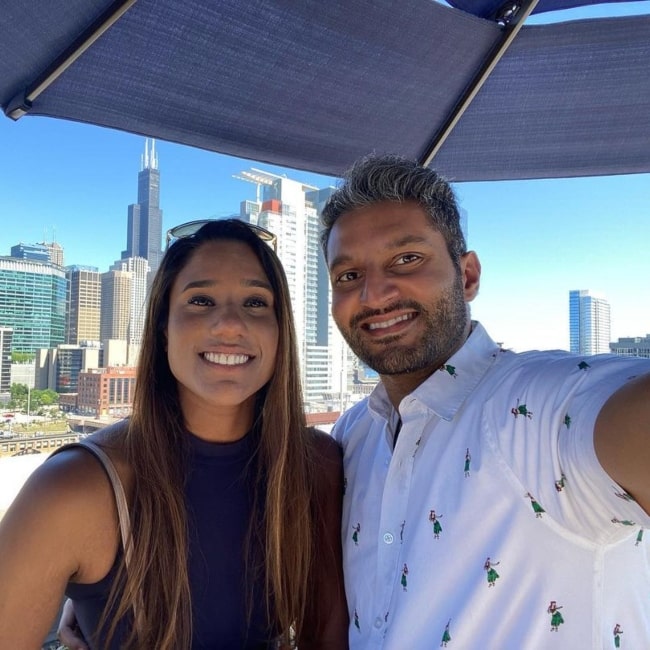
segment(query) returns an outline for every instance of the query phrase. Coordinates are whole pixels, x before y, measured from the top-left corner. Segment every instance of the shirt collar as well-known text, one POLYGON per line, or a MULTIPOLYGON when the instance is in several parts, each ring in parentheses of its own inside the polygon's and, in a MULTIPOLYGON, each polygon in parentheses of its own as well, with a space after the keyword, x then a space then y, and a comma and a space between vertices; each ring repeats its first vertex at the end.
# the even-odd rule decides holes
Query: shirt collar
MULTIPOLYGON (((463 345, 441 368, 436 371, 413 392, 404 397, 400 405, 400 411, 408 401, 418 401, 441 418, 448 421, 452 419, 467 397, 475 388, 498 355, 500 348, 490 337, 480 323, 473 321, 471 334, 463 345)), ((369 396, 369 410, 375 415, 389 421, 394 411, 381 381, 369 396)))

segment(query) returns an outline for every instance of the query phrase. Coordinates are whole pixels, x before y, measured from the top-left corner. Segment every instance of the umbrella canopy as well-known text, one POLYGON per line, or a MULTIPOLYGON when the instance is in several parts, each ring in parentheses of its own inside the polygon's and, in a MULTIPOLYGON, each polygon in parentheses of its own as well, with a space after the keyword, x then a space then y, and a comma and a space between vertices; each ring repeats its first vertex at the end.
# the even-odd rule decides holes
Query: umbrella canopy
POLYGON ((0 18, 0 105, 10 118, 39 115, 86 122, 288 167, 338 176, 354 159, 371 151, 398 153, 432 164, 455 182, 650 172, 650 16, 583 20, 543 25, 525 25, 528 13, 592 3, 563 0, 507 2, 500 0, 456 0, 451 7, 428 0, 331 0, 325 3, 308 0, 219 0, 19 0, 5 5, 0 18))

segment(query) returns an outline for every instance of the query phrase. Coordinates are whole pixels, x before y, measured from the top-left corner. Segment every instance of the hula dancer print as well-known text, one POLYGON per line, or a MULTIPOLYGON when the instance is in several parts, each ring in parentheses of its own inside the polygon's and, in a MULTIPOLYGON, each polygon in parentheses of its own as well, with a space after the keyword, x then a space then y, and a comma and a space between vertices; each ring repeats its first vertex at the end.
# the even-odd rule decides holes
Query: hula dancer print
POLYGON ((551 614, 551 631, 558 631, 559 626, 564 623, 563 616, 559 610, 563 608, 562 604, 558 606, 556 601, 552 600, 549 605, 547 609, 547 613, 551 614))
POLYGON ((542 514, 546 512, 541 506, 535 499, 529 491, 525 496, 530 499, 532 508, 535 513, 536 518, 542 518, 542 514))
POLYGON ((621 646, 620 634, 624 633, 623 632, 623 631, 618 623, 617 622, 613 630, 614 643, 614 647, 616 648, 620 648, 621 646))
POLYGON ((406 563, 404 563, 400 582, 403 588, 403 591, 407 591, 407 577, 409 572, 408 567, 406 563))
POLYGON ((634 521, 628 520, 627 519, 623 520, 619 520, 619 519, 615 517, 610 520, 614 524, 620 524, 624 526, 634 526, 636 525, 634 521))
POLYGON ((440 645, 440 647, 447 647, 448 642, 451 641, 450 631, 449 633, 450 624, 451 618, 446 625, 444 630, 443 633, 440 645))
POLYGON ((354 619, 354 624, 356 628, 360 631, 360 625, 358 613, 356 608, 355 608, 353 617, 354 619))
POLYGON ((494 566, 500 565, 500 562, 492 562, 490 557, 487 558, 484 564, 484 569, 487 573, 486 574, 488 585, 488 587, 495 587, 496 581, 500 576, 494 568, 494 566))
POLYGON ((465 477, 469 477, 470 476, 470 472, 471 456, 469 448, 466 449, 464 468, 464 473, 465 477))
POLYGON ((446 364, 442 366, 441 366, 439 370, 444 371, 445 371, 451 376, 457 379, 457 375, 455 366, 451 366, 451 365, 446 364))
POLYGON ((442 531, 442 527, 438 519, 444 515, 436 515, 435 510, 430 510, 429 517, 429 521, 432 522, 433 526, 434 539, 439 539, 440 532, 442 531))
POLYGON ((520 404, 519 398, 517 401, 517 405, 511 409, 511 412, 514 416, 516 420, 520 415, 529 418, 527 419, 532 419, 533 413, 527 409, 526 404, 520 404))
POLYGON ((359 535, 361 528, 360 523, 357 523, 357 525, 353 527, 353 530, 352 539, 355 545, 358 546, 359 535))

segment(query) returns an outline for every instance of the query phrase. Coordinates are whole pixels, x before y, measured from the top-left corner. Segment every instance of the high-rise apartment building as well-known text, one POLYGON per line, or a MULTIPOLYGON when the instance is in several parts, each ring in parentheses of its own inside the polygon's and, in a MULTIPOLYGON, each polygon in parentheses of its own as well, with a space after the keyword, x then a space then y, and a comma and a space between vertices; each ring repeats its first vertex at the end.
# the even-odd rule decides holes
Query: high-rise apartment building
POLYGON ((285 177, 255 169, 242 173, 237 177, 257 185, 257 201, 243 201, 240 206, 240 218, 268 229, 277 236, 277 253, 284 266, 290 290, 298 343, 305 405, 307 410, 323 410, 323 402, 339 396, 345 388, 345 373, 342 369, 346 358, 343 347, 343 341, 333 323, 329 307, 330 293, 329 279, 319 243, 319 209, 331 192, 332 188, 320 189, 285 177))
POLYGON ((51 348, 63 343, 65 339, 66 281, 65 273, 63 269, 48 262, 10 257, 0 257, 0 327, 13 328, 13 351, 32 353, 41 348, 51 348))
POLYGON ((96 267, 73 265, 65 268, 65 273, 68 281, 67 294, 66 330, 65 343, 71 345, 79 345, 83 342, 90 341, 100 341, 101 289, 101 275, 96 267))
POLYGON ((122 253, 122 259, 142 257, 148 261, 153 276, 159 267, 162 256, 162 211, 159 206, 160 194, 160 173, 158 167, 158 159, 155 149, 155 140, 151 140, 151 149, 149 149, 149 139, 145 139, 145 152, 141 159, 141 167, 138 177, 138 186, 137 203, 128 206, 127 247, 122 253))
POLYGON ((608 301, 601 295, 593 293, 587 290, 571 290, 569 294, 570 342, 570 351, 573 353, 587 355, 606 353, 610 352, 610 306, 608 301))

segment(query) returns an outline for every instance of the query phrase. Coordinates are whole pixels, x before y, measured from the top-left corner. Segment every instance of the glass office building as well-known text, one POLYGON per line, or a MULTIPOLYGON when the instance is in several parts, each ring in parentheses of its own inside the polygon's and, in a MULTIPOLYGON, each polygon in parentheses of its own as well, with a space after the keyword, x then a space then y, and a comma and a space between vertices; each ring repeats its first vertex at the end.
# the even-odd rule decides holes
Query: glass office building
POLYGON ((66 304, 66 289, 67 283, 64 270, 47 262, 9 257, 0 257, 0 327, 13 328, 12 351, 31 353, 41 348, 51 348, 63 343, 65 336, 66 304))

